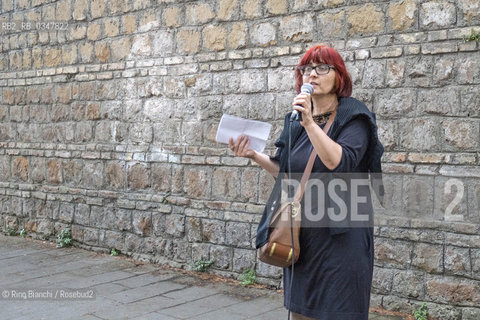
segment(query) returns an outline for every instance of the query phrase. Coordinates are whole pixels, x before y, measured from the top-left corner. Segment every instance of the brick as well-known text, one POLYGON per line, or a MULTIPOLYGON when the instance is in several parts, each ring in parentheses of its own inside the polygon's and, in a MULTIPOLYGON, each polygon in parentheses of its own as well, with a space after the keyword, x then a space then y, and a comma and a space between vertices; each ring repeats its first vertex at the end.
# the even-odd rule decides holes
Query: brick
MULTIPOLYGON (((201 145, 203 141, 203 123, 195 122, 183 122, 182 129, 182 136, 184 137, 185 141, 190 141, 191 144, 196 145, 201 145)), ((205 158, 202 156, 201 160, 200 158, 201 163, 204 163, 205 158)), ((185 157, 181 160, 185 162, 185 157)), ((192 158, 192 155, 188 157, 192 158)))
POLYGON ((198 4, 192 4, 186 6, 186 14, 185 18, 187 24, 196 25, 200 24, 204 24, 212 20, 215 16, 213 9, 208 4, 204 3, 198 4))
POLYGON ((124 237, 125 237, 125 240, 124 245, 121 249, 121 251, 126 252, 133 252, 139 249, 136 248, 146 248, 144 240, 144 238, 139 235, 128 233, 126 233, 124 237))
POLYGON ((474 320, 480 318, 480 309, 476 308, 462 308, 462 312, 461 319, 466 320, 474 320))
POLYGON ((95 48, 94 50, 95 56, 100 62, 104 63, 109 61, 111 53, 109 44, 106 42, 98 42, 95 44, 95 48))
POLYGON ((50 183, 54 184, 58 184, 62 182, 62 171, 61 162, 56 160, 49 160, 47 163, 47 181, 50 183))
MULTIPOLYGON (((56 86, 55 95, 56 96, 55 101, 64 104, 69 104, 72 98, 72 89, 71 85, 67 84, 65 85, 61 85, 57 87, 56 86)), ((69 112, 65 109, 64 115, 53 114, 52 118, 54 121, 59 120, 63 120, 69 117, 65 114, 69 112)), ((56 106, 54 107, 61 108, 62 108, 62 106, 56 106)))
POLYGON ((388 15, 391 20, 391 27, 393 30, 404 31, 409 29, 413 27, 415 22, 415 18, 417 14, 417 7, 416 2, 412 0, 402 1, 398 2, 390 3, 388 9, 388 15))
POLYGON ((73 185, 73 186, 77 185, 81 182, 82 176, 82 172, 83 164, 84 163, 79 160, 72 160, 68 161, 64 161, 62 164, 63 170, 64 180, 67 185, 73 185))
POLYGON ((76 20, 81 21, 86 19, 88 10, 88 4, 87 0, 75 0, 73 6, 73 12, 72 16, 74 20, 76 20))
POLYGON ((54 49, 50 48, 45 50, 44 61, 45 66, 48 67, 52 67, 57 66, 60 64, 61 60, 61 51, 58 49, 54 49))
POLYGON ((469 51, 476 51, 477 49, 477 43, 475 42, 469 42, 465 43, 459 43, 458 46, 458 51, 462 52, 469 51))
POLYGON ((77 204, 75 210, 74 216, 74 220, 73 220, 75 224, 79 224, 84 226, 88 226, 89 225, 90 207, 89 205, 83 204, 77 204))
POLYGON ((396 59, 395 60, 391 60, 387 61, 386 68, 386 85, 389 87, 398 87, 402 85, 405 77, 405 61, 396 59))
POLYGON ((276 38, 276 30, 275 26, 270 23, 266 22, 265 23, 261 23, 254 25, 250 33, 250 38, 251 42, 255 45, 264 46, 274 45, 277 43, 276 38))
POLYGON ((245 0, 243 3, 242 8, 245 18, 249 19, 258 17, 262 16, 262 12, 261 9, 262 9, 260 0, 245 0))
POLYGON ((412 261, 412 265, 419 269, 424 270, 430 274, 434 273, 439 274, 443 273, 443 245, 438 245, 423 243, 418 243, 414 248, 412 261))
POLYGON ((171 143, 181 141, 181 132, 180 128, 178 124, 178 120, 167 120, 160 124, 154 124, 153 129, 154 143, 161 142, 171 143))
POLYGON ((104 167, 102 162, 91 160, 93 161, 84 161, 84 166, 82 172, 82 186, 89 189, 95 188, 99 188, 103 187, 104 167))
POLYGON ((477 1, 473 0, 459 0, 457 4, 458 4, 458 9, 457 9, 460 13, 462 18, 459 22, 459 25, 468 25, 474 21, 479 22, 480 20, 480 6, 477 1))
POLYGON ((279 14, 283 14, 287 13, 287 11, 288 5, 287 0, 267 0, 266 4, 265 5, 266 8, 268 13, 276 15, 279 14))
POLYGON ((319 27, 319 32, 324 39, 328 39, 343 38, 346 36, 345 19, 345 11, 343 10, 338 12, 331 12, 333 13, 328 12, 322 13, 317 16, 317 24, 319 27))
POLYGON ((165 78, 165 83, 164 87, 165 89, 164 93, 166 97, 171 98, 183 98, 185 93, 185 82, 180 79, 171 77, 166 79, 165 78))
POLYGON ((378 9, 374 4, 369 4, 359 7, 351 7, 347 12, 347 20, 350 26, 349 29, 349 35, 367 35, 376 33, 380 32, 384 30, 384 16, 383 12, 378 9))
POLYGON ((442 88, 444 89, 421 90, 418 94, 418 108, 424 112, 429 114, 452 115, 460 115, 465 114, 465 111, 457 107, 459 106, 459 102, 456 90, 453 88, 442 88))
POLYGON ((443 0, 437 0, 433 1, 429 1, 421 4, 420 9, 420 26, 424 28, 434 28, 445 27, 449 26, 454 25, 456 17, 456 10, 454 4, 443 0))
POLYGON ((448 278, 444 280, 440 279, 433 279, 426 282, 427 293, 430 299, 435 302, 455 304, 461 303, 467 305, 473 306, 478 304, 480 301, 480 293, 478 288, 478 284, 470 282, 460 281, 462 282, 456 281, 454 282, 448 278))
POLYGON ((234 248, 233 255, 233 271, 241 273, 242 272, 247 269, 253 268, 256 255, 256 251, 254 250, 240 249, 234 248))
POLYGON ((152 222, 151 213, 147 212, 134 211, 132 215, 132 221, 133 231, 137 234, 143 236, 147 236, 151 235, 152 231, 152 222))
POLYGON ((443 305, 439 304, 431 304, 427 303, 428 313, 433 319, 452 319, 450 320, 460 319, 461 315, 461 309, 456 306, 443 305))
POLYGON ((430 54, 435 55, 433 54, 450 53, 457 52, 458 50, 458 46, 456 42, 448 42, 440 43, 442 42, 438 43, 430 43, 422 44, 421 49, 422 54, 430 54))
POLYGON ((445 266, 445 270, 446 274, 469 276, 471 273, 471 269, 469 249, 465 248, 459 248, 455 247, 447 246, 445 250, 445 256, 444 260, 445 266))
POLYGON ((146 166, 139 163, 128 165, 127 178, 127 183, 129 188, 133 190, 140 189, 145 189, 150 187, 149 170, 146 166))
POLYGON ((229 247, 219 246, 211 246, 210 249, 210 258, 215 260, 213 265, 215 268, 224 269, 231 269, 232 259, 233 253, 233 249, 229 247))
POLYGON ((185 232, 185 218, 183 215, 175 214, 170 214, 172 215, 167 215, 165 218, 165 229, 166 233, 172 236, 179 238, 183 237, 183 236, 185 232))
POLYGON ((109 3, 110 13, 113 15, 117 13, 123 13, 129 11, 131 6, 129 2, 127 2, 120 0, 111 0, 109 3))
POLYGON ((133 33, 137 30, 136 23, 136 19, 135 15, 127 14, 128 15, 123 15, 121 18, 121 29, 120 29, 122 34, 129 34, 133 33))
POLYGON ((12 166, 12 175, 17 178, 23 181, 28 181, 29 165, 27 158, 23 157, 17 157, 13 159, 12 166))
POLYGON ((75 209, 74 205, 69 203, 60 203, 58 219, 59 219, 59 221, 66 223, 72 223, 73 221, 73 217, 75 209))
POLYGON ((99 40, 101 35, 101 26, 99 22, 95 21, 88 23, 87 35, 87 39, 92 41, 99 40))
POLYGON ((413 271, 409 270, 407 271, 399 271, 395 272, 393 278, 392 293, 402 296, 412 298, 422 299, 425 295, 424 282, 425 281, 423 272, 413 271))
POLYGON ((374 103, 374 109, 377 114, 387 117, 392 117, 411 116, 416 114, 417 112, 415 104, 415 92, 407 89, 392 89, 378 92, 375 98, 374 103))
POLYGON ((403 52, 403 48, 401 47, 390 47, 388 48, 375 48, 371 50, 371 57, 374 58, 390 58, 399 57, 401 56, 403 52))
POLYGON ((11 69, 20 70, 22 69, 22 64, 23 66, 22 59, 23 61, 22 54, 22 53, 18 51, 17 51, 9 54, 10 66, 11 69))
POLYGON ((240 179, 239 173, 231 169, 226 169, 220 168, 215 170, 214 170, 212 178, 212 195, 215 197, 213 198, 222 200, 227 199, 235 199, 240 192, 238 182, 240 179))
POLYGON ((480 274, 480 249, 471 249, 471 254, 472 260, 471 258, 472 264, 472 271, 475 277, 478 279, 480 278, 478 275, 480 274))
POLYGON ((210 192, 211 184, 209 170, 205 169, 187 168, 184 171, 183 179, 184 183, 184 192, 191 197, 198 198, 204 198, 209 196, 210 192))
POLYGON ((407 46, 405 49, 405 54, 408 55, 417 55, 419 54, 421 49, 420 45, 410 45, 412 46, 407 46))
POLYGON ((403 183, 403 192, 402 199, 405 209, 404 216, 406 217, 427 220, 434 212, 434 189, 433 177, 422 175, 415 176, 405 176, 403 183))
POLYGON ((93 19, 105 16, 106 12, 106 2, 99 0, 92 0, 90 4, 91 15, 93 19))
POLYGON ((477 83, 480 79, 480 63, 475 59, 465 58, 467 59, 461 59, 456 62, 458 67, 457 77, 457 81, 462 84, 472 84, 477 83))
POLYGON ((227 21, 232 20, 233 17, 234 19, 235 14, 238 10, 238 1, 236 0, 220 0, 218 12, 218 19, 220 20, 227 21))
POLYGON ((266 89, 267 81, 266 74, 262 71, 258 71, 249 71, 241 72, 240 77, 240 92, 244 93, 248 93, 264 91, 266 89))
POLYGON ((406 84, 416 85, 422 87, 428 87, 431 82, 431 76, 433 72, 433 61, 431 57, 417 57, 419 58, 408 59, 406 62, 406 67, 407 73, 406 84))
POLYGON ((362 83, 364 88, 379 87, 384 87, 385 61, 383 60, 367 60, 365 64, 363 79, 362 83))
POLYGON ((267 277, 275 279, 279 279, 282 275, 283 273, 283 269, 258 261, 258 263, 256 267, 256 272, 257 276, 267 277))
POLYGON ((313 18, 311 14, 306 14, 304 15, 291 15, 286 17, 281 20, 279 28, 280 31, 284 40, 288 41, 301 42, 311 41, 313 38, 313 18))
POLYGON ((381 238, 375 238, 375 258, 378 263, 383 266, 394 266, 400 268, 407 268, 410 264, 410 253, 412 249, 410 243, 390 240, 381 238))
POLYGON ((245 223, 233 222, 226 222, 226 238, 225 240, 227 245, 233 245, 237 247, 241 247, 248 248, 250 247, 250 224, 245 223))
POLYGON ((202 30, 203 46, 209 50, 220 51, 226 49, 226 30, 222 26, 210 25, 206 27, 202 30))
POLYGON ((95 92, 95 96, 97 100, 112 100, 115 98, 116 94, 116 81, 112 80, 113 81, 97 81, 96 89, 95 92))
POLYGON ((228 35, 228 47, 230 48, 237 49, 242 48, 246 46, 247 36, 247 28, 246 23, 242 22, 237 22, 232 25, 232 27, 230 32, 228 35))
POLYGON ((394 150, 398 145, 397 139, 397 135, 398 129, 396 121, 380 120, 377 121, 378 131, 378 135, 383 145, 386 150, 394 150))
POLYGON ((71 11, 71 1, 69 0, 61 0, 56 3, 56 19, 59 21, 69 21, 71 17, 70 13, 71 11))
POLYGON ((390 269, 374 267, 373 273, 372 286, 373 292, 387 294, 391 291, 392 287, 394 272, 390 269))
POLYGON ((197 53, 200 48, 200 33, 194 29, 187 29, 183 28, 177 31, 177 45, 180 52, 187 54, 197 53))
POLYGON ((478 150, 478 141, 479 123, 477 122, 462 120, 445 120, 441 122, 442 129, 444 136, 444 140, 448 145, 453 147, 452 151, 453 150, 478 150))
POLYGON ((104 32, 105 36, 110 37, 114 37, 118 35, 119 33, 119 19, 114 17, 115 18, 108 18, 104 20, 104 32))
POLYGON ((171 54, 174 50, 174 34, 173 32, 169 30, 164 30, 166 31, 158 31, 153 34, 153 54, 157 56, 166 56, 171 54))
POLYGON ((181 9, 178 7, 169 7, 171 8, 166 8, 163 13, 163 18, 167 27, 172 28, 180 27, 181 25, 181 9))
POLYGON ((80 44, 79 49, 79 60, 84 63, 91 62, 92 62, 93 47, 92 44, 88 43, 83 43, 85 44, 80 44))
POLYGON ((448 83, 450 79, 453 79, 454 75, 454 65, 455 61, 453 59, 449 58, 440 58, 437 62, 434 67, 433 78, 434 82, 441 84, 443 84, 448 83))
POLYGON ((118 189, 123 190, 123 189, 125 185, 125 176, 123 167, 121 163, 111 163, 106 165, 105 172, 105 182, 107 186, 113 189, 118 189))
POLYGON ((202 239, 205 243, 206 242, 218 244, 225 244, 225 221, 206 219, 202 219, 202 224, 203 228, 202 239))
POLYGON ((45 173, 46 173, 45 166, 45 159, 41 158, 39 158, 33 157, 35 158, 31 158, 30 162, 31 164, 30 177, 33 183, 42 183, 45 179, 46 178, 45 173))

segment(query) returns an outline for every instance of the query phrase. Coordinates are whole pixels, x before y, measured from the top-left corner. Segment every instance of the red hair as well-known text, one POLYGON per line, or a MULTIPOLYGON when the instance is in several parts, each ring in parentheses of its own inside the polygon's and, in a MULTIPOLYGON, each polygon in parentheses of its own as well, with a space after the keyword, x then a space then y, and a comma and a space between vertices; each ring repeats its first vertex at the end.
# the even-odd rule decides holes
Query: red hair
MULTIPOLYGON (((352 92, 352 81, 346 69, 345 63, 339 53, 334 49, 326 45, 320 45, 310 48, 304 55, 297 66, 307 65, 313 63, 324 63, 335 67, 335 92, 338 97, 349 97, 352 92)), ((303 82, 303 77, 296 67, 296 89, 299 94, 303 82)))

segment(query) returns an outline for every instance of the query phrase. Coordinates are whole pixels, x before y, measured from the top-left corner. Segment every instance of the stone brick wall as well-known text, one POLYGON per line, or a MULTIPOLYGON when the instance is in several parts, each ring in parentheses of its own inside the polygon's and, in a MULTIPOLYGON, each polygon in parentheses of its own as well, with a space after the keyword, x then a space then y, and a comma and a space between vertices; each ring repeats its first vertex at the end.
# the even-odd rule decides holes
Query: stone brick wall
MULTIPOLYGON (((197 260, 215 258, 212 272, 233 277, 254 265, 261 282, 279 284, 280 270, 256 263, 253 235, 273 179, 247 160, 235 158, 225 147, 213 141, 222 112, 272 123, 271 141, 277 138, 294 94, 294 67, 308 46, 326 41, 342 53, 354 82, 354 94, 377 114, 381 139, 385 146, 384 165, 389 207, 401 212, 411 212, 411 202, 428 205, 430 220, 408 215, 395 217, 380 209, 376 216, 376 255, 372 305, 409 312, 424 301, 437 319, 480 319, 480 57, 478 41, 465 42, 462 38, 480 30, 480 6, 478 0, 387 1, 335 0, 214 0, 188 1, 159 0, 2 0, 0 10, 0 228, 25 228, 31 236, 53 240, 60 229, 71 227, 76 245, 96 250, 118 249, 137 258, 187 267, 197 260), (454 211, 463 221, 446 221, 444 213, 453 200, 444 187, 454 177, 464 192, 454 211)), ((274 152, 271 142, 267 152, 274 152)))

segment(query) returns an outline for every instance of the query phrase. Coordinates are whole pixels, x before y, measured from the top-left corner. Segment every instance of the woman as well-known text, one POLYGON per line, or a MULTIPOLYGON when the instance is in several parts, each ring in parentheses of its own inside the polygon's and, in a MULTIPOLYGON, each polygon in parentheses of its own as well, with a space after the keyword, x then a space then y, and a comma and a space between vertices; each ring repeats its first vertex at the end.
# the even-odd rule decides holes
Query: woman
MULTIPOLYGON (((302 84, 308 83, 313 86, 313 93, 301 93, 295 97, 292 103, 294 109, 301 114, 302 121, 290 121, 290 113, 286 115, 284 129, 280 137, 276 142, 277 152, 273 158, 249 148, 249 138, 244 136, 240 137, 235 141, 230 140, 229 146, 235 155, 252 159, 262 167, 276 177, 287 170, 288 157, 290 157, 290 171, 299 173, 303 172, 312 149, 318 154, 311 175, 335 172, 353 173, 365 176, 381 172, 380 159, 383 152, 383 148, 377 137, 377 129, 374 116, 362 102, 350 97, 352 90, 352 83, 343 60, 336 50, 326 45, 319 45, 309 49, 302 58, 296 69, 296 88, 299 93, 302 84), (291 133, 291 148, 288 152, 289 133, 291 133), (326 134, 323 129, 327 125, 331 127, 326 134)), ((291 268, 284 268, 285 305, 292 315, 291 319, 358 320, 368 319, 368 314, 373 267, 373 220, 366 225, 353 227, 351 221, 338 223, 330 220, 325 224, 315 227, 306 220, 306 212, 302 212, 302 228, 300 234, 300 256, 294 267, 294 279, 290 288, 291 268)), ((264 244, 268 238, 268 223, 269 211, 272 204, 278 203, 278 189, 275 188, 268 202, 257 232, 257 248, 264 244)), ((358 193, 366 199, 359 210, 371 216, 372 210, 370 193, 367 185, 358 193)), ((372 175, 375 190, 382 181, 372 175)), ((327 205, 331 199, 327 197, 327 205)))

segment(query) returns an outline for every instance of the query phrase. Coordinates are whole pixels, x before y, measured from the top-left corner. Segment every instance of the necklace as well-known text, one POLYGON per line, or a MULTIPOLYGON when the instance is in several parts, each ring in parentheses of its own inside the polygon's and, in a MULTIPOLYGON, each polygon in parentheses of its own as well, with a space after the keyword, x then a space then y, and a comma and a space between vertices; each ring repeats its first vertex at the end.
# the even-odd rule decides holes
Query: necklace
POLYGON ((326 123, 331 115, 332 115, 333 111, 331 111, 326 113, 315 115, 312 116, 312 117, 315 122, 320 125, 326 123))
POLYGON ((326 124, 324 123, 328 122, 329 118, 336 110, 338 106, 338 102, 339 101, 335 100, 330 107, 334 106, 333 110, 321 114, 313 115, 312 116, 313 120, 319 125, 326 124))

